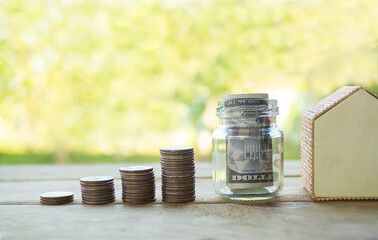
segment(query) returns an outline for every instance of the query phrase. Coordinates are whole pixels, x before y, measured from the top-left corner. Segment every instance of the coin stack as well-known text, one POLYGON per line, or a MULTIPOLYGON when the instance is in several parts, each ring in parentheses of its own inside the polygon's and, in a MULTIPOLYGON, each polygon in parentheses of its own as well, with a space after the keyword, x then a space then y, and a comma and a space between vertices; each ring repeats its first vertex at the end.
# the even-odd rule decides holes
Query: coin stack
POLYGON ((153 168, 148 166, 126 166, 119 169, 122 181, 122 198, 124 202, 131 203, 138 203, 140 204, 145 203, 149 203, 155 201, 155 178, 153 168))
POLYGON ((162 200, 165 202, 177 203, 181 203, 190 202, 195 200, 195 175, 194 152, 192 147, 164 147, 160 149, 160 160, 162 171, 162 200))
POLYGON ((114 185, 114 178, 109 176, 93 176, 89 177, 85 177, 80 179, 81 186, 82 202, 86 204, 92 204, 96 205, 109 203, 114 202, 115 198, 114 185))
POLYGON ((49 205, 60 205, 69 203, 73 201, 74 195, 72 192, 60 191, 53 191, 55 192, 50 192, 42 193, 40 196, 40 201, 42 204, 49 205))

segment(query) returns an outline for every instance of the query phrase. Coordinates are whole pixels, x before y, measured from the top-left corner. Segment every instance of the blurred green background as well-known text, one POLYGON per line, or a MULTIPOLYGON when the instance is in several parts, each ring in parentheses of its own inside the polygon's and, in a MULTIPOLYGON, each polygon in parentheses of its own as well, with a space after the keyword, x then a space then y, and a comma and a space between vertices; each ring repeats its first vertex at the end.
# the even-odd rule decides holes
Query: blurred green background
POLYGON ((271 98, 276 98, 280 107, 279 126, 285 132, 285 159, 300 159, 300 118, 303 111, 343 85, 364 85, 378 93, 377 68, 378 9, 376 0, 346 1, 333 0, 303 1, 231 1, 188 1, 60 0, 39 1, 0 0, 0 163, 65 163, 158 161, 159 147, 169 145, 194 145, 199 161, 211 161, 211 132, 218 126, 215 111, 217 100, 229 93, 268 92, 271 98))

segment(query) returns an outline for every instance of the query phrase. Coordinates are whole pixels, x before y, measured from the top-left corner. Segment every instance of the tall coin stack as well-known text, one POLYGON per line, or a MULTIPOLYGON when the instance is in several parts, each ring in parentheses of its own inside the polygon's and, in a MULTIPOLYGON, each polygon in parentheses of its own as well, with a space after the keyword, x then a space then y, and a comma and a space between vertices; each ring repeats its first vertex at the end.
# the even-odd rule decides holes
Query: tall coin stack
POLYGON ((160 160, 162 171, 162 199, 164 202, 177 203, 181 203, 190 202, 195 200, 195 172, 194 155, 194 151, 192 147, 179 147, 166 147, 160 148, 160 160))
POLYGON ((109 176, 92 176, 90 177, 85 177, 80 179, 81 186, 82 202, 86 204, 95 204, 95 205, 111 203, 115 201, 114 182, 114 178, 109 176))
POLYGON ((153 168, 148 166, 126 166, 119 169, 122 181, 122 198, 124 202, 131 203, 135 203, 139 204, 148 203, 155 201, 155 178, 153 168))

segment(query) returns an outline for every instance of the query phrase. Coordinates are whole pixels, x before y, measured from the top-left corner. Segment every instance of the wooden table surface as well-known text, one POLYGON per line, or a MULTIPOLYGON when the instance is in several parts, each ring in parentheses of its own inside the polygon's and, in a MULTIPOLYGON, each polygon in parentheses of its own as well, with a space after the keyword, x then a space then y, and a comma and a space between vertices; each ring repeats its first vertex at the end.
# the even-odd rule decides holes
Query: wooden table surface
POLYGON ((314 202, 303 187, 299 176, 300 172, 299 161, 285 161, 285 186, 280 196, 272 200, 260 202, 239 203, 221 199, 212 191, 211 163, 197 163, 196 201, 184 204, 168 204, 161 201, 160 167, 158 163, 146 164, 154 167, 157 180, 157 202, 141 205, 123 204, 121 198, 121 186, 118 169, 122 164, 68 165, 0 165, 0 239, 378 239, 378 201, 352 201, 314 202), (108 175, 116 177, 115 185, 117 198, 115 203, 97 206, 83 205, 80 198, 80 178, 92 175, 108 175), (58 206, 39 205, 39 193, 59 190, 72 191, 75 195, 75 201, 70 204, 58 206))

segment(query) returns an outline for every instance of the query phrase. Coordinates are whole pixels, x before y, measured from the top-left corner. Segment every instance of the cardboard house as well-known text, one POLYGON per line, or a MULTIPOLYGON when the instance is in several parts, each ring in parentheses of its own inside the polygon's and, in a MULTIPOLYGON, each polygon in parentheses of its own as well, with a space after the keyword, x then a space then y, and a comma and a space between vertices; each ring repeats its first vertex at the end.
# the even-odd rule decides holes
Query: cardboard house
POLYGON ((301 150, 301 174, 303 183, 314 200, 367 200, 378 199, 378 96, 367 88, 356 86, 341 88, 305 112, 302 117, 301 150))

